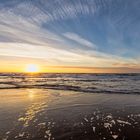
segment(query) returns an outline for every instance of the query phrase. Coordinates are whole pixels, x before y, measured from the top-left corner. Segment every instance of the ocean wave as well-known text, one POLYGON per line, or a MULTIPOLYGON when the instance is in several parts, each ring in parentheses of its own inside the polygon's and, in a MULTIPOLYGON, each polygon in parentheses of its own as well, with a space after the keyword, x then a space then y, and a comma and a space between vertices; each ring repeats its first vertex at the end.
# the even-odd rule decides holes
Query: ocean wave
POLYGON ((26 88, 38 88, 47 89, 62 90, 66 90, 79 92, 94 93, 105 93, 112 94, 110 93, 115 94, 140 94, 140 91, 126 90, 104 90, 93 87, 91 88, 92 87, 88 88, 82 88, 78 86, 61 85, 46 84, 38 85, 14 85, 2 84, 4 85, 0 87, 0 89, 11 89, 26 88))
POLYGON ((140 94, 140 74, 45 74, 29 75, 21 73, 20 74, 14 73, 16 74, 7 74, 1 73, 0 76, 0 89, 7 89, 26 88, 40 88, 49 89, 66 90, 77 91, 81 92, 96 93, 111 93, 130 94, 140 94))

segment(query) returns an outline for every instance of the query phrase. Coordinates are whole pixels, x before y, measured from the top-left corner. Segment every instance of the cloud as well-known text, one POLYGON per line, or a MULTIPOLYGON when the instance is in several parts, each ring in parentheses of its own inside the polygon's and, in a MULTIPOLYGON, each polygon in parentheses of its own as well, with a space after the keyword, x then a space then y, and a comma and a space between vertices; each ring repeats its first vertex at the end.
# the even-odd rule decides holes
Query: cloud
POLYGON ((89 41, 74 33, 73 33, 67 32, 69 33, 64 33, 64 35, 66 38, 76 42, 77 43, 83 46, 88 47, 94 49, 96 49, 96 45, 89 41))
POLYGON ((14 0, 0 3, 0 55, 2 56, 17 57, 17 59, 20 57, 24 57, 32 59, 43 59, 50 65, 80 66, 107 67, 121 66, 126 65, 130 67, 139 67, 139 50, 140 52, 139 43, 140 43, 139 38, 140 33, 139 30, 139 10, 138 6, 140 3, 135 1, 133 2, 128 0, 129 7, 127 3, 120 0, 117 2, 106 0, 101 1, 81 0, 48 0, 44 2, 44 0, 36 1, 18 1, 14 0))
POLYGON ((48 31, 42 29, 36 24, 32 22, 34 21, 28 21, 28 19, 24 17, 21 17, 17 15, 12 12, 6 10, 2 10, 4 11, 0 12, 0 28, 1 32, 0 35, 6 38, 8 39, 6 40, 12 40, 14 42, 20 42, 34 44, 40 44, 45 45, 50 42, 52 43, 56 41, 61 41, 61 39, 57 36, 48 31))

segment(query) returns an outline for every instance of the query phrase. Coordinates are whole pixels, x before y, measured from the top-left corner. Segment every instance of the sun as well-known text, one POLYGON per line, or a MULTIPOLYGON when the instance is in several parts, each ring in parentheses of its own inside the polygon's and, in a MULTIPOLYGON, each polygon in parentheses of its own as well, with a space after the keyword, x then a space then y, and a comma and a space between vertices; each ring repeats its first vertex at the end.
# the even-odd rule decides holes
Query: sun
POLYGON ((25 70, 25 72, 34 73, 39 72, 39 66, 36 64, 27 64, 25 70))

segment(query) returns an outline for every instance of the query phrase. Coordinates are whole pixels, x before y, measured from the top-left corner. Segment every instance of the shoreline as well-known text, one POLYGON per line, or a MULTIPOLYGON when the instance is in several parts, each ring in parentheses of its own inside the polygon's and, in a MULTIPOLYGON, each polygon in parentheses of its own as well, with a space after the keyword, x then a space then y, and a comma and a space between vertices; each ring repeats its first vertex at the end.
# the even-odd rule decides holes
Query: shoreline
POLYGON ((140 99, 139 95, 131 94, 132 95, 114 94, 103 94, 93 93, 95 94, 78 92, 58 90, 38 89, 5 89, 0 91, 0 98, 2 99, 0 103, 1 110, 0 113, 0 135, 3 140, 22 139, 77 139, 81 140, 88 139, 124 139, 132 139, 132 135, 135 140, 139 139, 140 121, 140 110, 139 112, 140 104, 140 99), (36 131, 38 133, 33 133, 36 131))

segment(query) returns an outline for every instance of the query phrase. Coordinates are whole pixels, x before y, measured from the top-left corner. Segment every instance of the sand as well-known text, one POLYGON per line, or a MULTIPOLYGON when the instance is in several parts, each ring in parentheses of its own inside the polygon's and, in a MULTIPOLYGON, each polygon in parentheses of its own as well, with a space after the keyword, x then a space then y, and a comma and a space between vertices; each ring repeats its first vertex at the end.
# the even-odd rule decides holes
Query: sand
POLYGON ((59 90, 35 89, 4 89, 0 91, 0 139, 5 140, 11 140, 15 139, 20 140, 30 139, 37 140, 45 140, 43 139, 51 140, 55 139, 59 140, 67 140, 71 139, 80 140, 115 140, 139 140, 140 136, 140 96, 133 94, 130 95, 126 94, 113 94, 91 93, 87 93, 68 91, 59 90))

